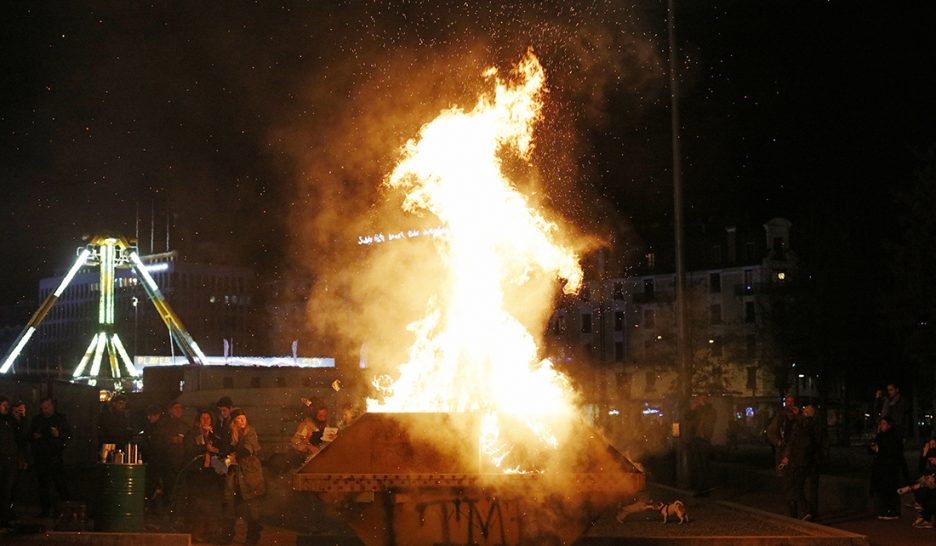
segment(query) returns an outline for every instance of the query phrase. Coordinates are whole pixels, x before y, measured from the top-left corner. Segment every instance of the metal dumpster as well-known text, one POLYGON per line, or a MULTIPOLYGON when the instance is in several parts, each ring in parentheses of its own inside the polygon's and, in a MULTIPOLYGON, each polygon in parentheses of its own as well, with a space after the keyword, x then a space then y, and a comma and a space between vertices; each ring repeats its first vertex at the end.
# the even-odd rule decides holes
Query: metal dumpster
POLYGON ((293 477, 294 490, 314 492, 334 509, 335 515, 347 523, 367 546, 572 544, 607 507, 644 489, 646 479, 639 469, 608 444, 600 435, 585 427, 571 448, 575 453, 566 472, 504 473, 486 463, 479 450, 479 434, 464 434, 476 428, 477 416, 470 414, 371 413, 363 415, 300 469, 293 477), (428 432, 448 431, 446 443, 428 440, 428 432))

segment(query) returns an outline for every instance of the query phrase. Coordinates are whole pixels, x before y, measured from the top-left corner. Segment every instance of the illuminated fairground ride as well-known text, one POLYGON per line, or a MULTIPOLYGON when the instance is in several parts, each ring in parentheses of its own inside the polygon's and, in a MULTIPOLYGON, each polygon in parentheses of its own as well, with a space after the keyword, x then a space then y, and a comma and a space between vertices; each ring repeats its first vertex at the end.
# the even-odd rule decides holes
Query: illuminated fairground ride
POLYGON ((134 366, 115 329, 115 304, 116 268, 130 269, 139 279, 147 295, 167 327, 171 338, 191 364, 203 364, 208 360, 170 306, 140 257, 136 246, 123 237, 105 236, 95 236, 89 244, 78 249, 78 257, 57 288, 47 296, 3 357, 0 366, 0 374, 8 374, 16 360, 39 326, 78 272, 85 266, 98 266, 100 273, 100 294, 98 310, 98 327, 86 351, 72 374, 73 381, 96 385, 99 379, 113 380, 115 390, 123 390, 125 382, 138 381, 143 373, 134 366), (101 365, 106 353, 110 371, 110 378, 101 375, 101 365), (127 374, 122 375, 121 362, 127 374))

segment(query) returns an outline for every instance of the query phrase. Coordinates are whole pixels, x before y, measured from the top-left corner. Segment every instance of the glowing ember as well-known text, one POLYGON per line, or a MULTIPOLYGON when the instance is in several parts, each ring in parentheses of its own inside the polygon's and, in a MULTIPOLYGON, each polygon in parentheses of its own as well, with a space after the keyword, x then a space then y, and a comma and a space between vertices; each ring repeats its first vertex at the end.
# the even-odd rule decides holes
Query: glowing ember
POLYGON ((577 292, 583 275, 574 252, 555 243, 558 227, 535 210, 504 174, 503 159, 509 154, 528 162, 533 145, 533 125, 540 119, 546 74, 535 56, 528 51, 509 80, 501 80, 492 68, 484 73, 496 87, 493 98, 483 94, 471 111, 450 108, 422 128, 419 137, 406 143, 402 158, 385 183, 406 193, 403 206, 408 213, 435 215, 444 228, 434 242, 449 274, 423 318, 408 327, 416 339, 409 351, 409 361, 399 367, 399 378, 392 382, 384 376, 375 383, 383 399, 369 401, 369 410, 391 412, 482 412, 482 448, 497 466, 524 464, 508 457, 517 445, 527 450, 556 449, 577 419, 573 392, 566 378, 547 360, 539 360, 536 338, 523 323, 526 318, 547 316, 555 283, 565 279, 564 292, 577 292))

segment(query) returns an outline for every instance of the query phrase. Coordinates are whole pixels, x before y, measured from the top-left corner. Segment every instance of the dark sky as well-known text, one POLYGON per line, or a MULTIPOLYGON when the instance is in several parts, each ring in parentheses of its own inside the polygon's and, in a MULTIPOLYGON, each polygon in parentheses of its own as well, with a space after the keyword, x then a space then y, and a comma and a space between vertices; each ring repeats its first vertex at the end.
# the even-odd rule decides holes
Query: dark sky
MULTIPOLYGON (((7 264, 0 304, 35 295, 37 279, 67 266, 82 235, 105 229, 131 234, 139 210, 147 243, 150 209, 157 215, 157 248, 164 244, 165 215, 170 212, 172 244, 187 254, 254 266, 272 280, 315 270, 302 256, 324 246, 331 252, 347 243, 334 224, 361 217, 378 197, 377 185, 399 146, 444 106, 473 103, 480 70, 489 64, 507 68, 530 45, 540 55, 549 79, 550 97, 537 157, 559 209, 589 231, 631 226, 637 234, 671 222, 670 148, 663 2, 642 0, 630 2, 407 2, 207 3, 157 2, 141 7, 103 8, 107 3, 73 1, 53 8, 9 1, 0 8, 0 181, 0 216, 7 264)), ((794 220, 794 244, 804 245, 827 225, 864 221, 887 230, 889 188, 911 176, 915 153, 935 143, 936 108, 931 85, 936 59, 931 2, 908 7, 849 1, 677 1, 688 220, 761 223, 774 215, 794 220)))

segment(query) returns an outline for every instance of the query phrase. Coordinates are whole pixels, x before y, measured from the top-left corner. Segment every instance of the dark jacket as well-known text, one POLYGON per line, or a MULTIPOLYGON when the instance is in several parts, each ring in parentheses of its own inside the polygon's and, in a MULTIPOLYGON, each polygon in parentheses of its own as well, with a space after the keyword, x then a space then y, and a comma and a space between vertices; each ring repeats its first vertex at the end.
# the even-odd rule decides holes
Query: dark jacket
POLYGON ((119 450, 127 443, 131 441, 133 435, 127 412, 118 413, 108 406, 100 414, 98 422, 98 436, 99 444, 111 443, 115 444, 119 450))
POLYGON ((790 411, 785 409, 772 418, 765 431, 766 437, 768 441, 773 447, 776 460, 778 464, 783 457, 785 448, 790 439, 796 420, 796 416, 790 411))
POLYGON ((875 437, 873 443, 878 446, 878 451, 874 455, 871 470, 871 487, 872 491, 880 494, 891 493, 901 486, 900 479, 900 470, 903 459, 903 452, 901 439, 897 431, 892 428, 885 432, 879 432, 875 437))
POLYGON ((220 443, 219 447, 220 451, 220 456, 226 456, 231 451, 231 426, 232 418, 225 419, 220 417, 217 419, 218 424, 215 429, 220 439, 220 443))
MULTIPOLYGON (((190 460, 197 456, 212 455, 217 456, 217 453, 211 453, 208 449, 210 445, 220 451, 221 443, 221 439, 219 435, 213 431, 204 434, 200 427, 197 426, 190 429, 186 434, 184 443, 185 459, 190 460)), ((201 467, 207 466, 203 463, 197 466, 201 467)))
POLYGON ((160 442, 159 434, 160 430, 160 424, 165 417, 162 417, 154 423, 147 420, 138 436, 138 442, 144 462, 151 468, 162 468, 165 463, 165 454, 160 442))
POLYGON ((828 440, 824 428, 820 426, 815 417, 800 416, 795 420, 794 425, 790 433, 789 440, 783 450, 783 455, 788 458, 790 464, 795 467, 808 468, 817 468, 821 464, 826 464, 828 457, 828 440))
POLYGON ((14 424, 12 415, 0 415, 0 463, 14 464, 19 455, 19 448, 17 442, 15 423, 14 424))
POLYGON ((40 413, 33 417, 30 428, 30 436, 32 440, 33 455, 37 463, 60 461, 66 445, 70 438, 70 428, 64 415, 59 413, 54 413, 48 417, 40 413), (51 431, 53 427, 58 429, 59 433, 58 437, 54 437, 51 431))
POLYGON ((184 438, 191 428, 184 420, 168 416, 161 419, 158 435, 159 439, 159 444, 164 451, 165 461, 169 468, 177 470, 181 469, 187 461, 185 455, 184 438))
POLYGON ((210 451, 209 447, 219 448, 221 441, 220 437, 214 432, 204 432, 197 426, 188 431, 184 443, 186 461, 192 461, 192 470, 189 474, 193 488, 192 494, 196 497, 206 499, 216 498, 220 492, 220 488, 223 482, 223 477, 217 473, 212 463, 212 458, 219 455, 210 451))
POLYGON ((898 436, 905 437, 908 431, 909 417, 909 405, 899 392, 894 398, 887 398, 884 402, 882 410, 882 417, 886 416, 891 419, 893 428, 896 429, 898 436))

